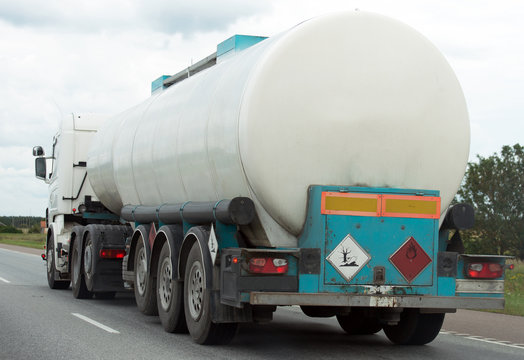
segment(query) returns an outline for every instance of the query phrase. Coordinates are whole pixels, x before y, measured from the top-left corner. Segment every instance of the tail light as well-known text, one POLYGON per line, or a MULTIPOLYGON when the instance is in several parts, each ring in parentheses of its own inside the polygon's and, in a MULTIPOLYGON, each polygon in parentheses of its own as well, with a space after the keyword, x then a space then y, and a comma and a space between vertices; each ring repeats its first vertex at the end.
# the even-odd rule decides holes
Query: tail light
POLYGON ((288 260, 280 258, 264 257, 256 257, 250 259, 249 264, 249 272, 259 274, 283 274, 287 273, 288 269, 288 260))
POLYGON ((469 263, 466 268, 467 276, 471 278, 475 278, 492 279, 502 277, 504 270, 504 266, 498 263, 478 262, 473 263, 469 263))
POLYGON ((125 257, 126 251, 123 249, 101 249, 99 253, 99 254, 101 258, 110 259, 121 259, 125 257))

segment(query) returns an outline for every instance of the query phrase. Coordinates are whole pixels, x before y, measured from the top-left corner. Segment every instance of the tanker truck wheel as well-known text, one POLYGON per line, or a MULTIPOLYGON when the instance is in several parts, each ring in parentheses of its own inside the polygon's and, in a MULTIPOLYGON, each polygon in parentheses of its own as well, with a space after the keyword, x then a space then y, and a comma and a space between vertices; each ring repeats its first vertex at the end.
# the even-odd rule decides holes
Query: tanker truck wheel
POLYGON ((54 246, 54 242, 52 238, 50 238, 47 247, 46 261, 47 269, 47 276, 48 284, 51 289, 68 289, 71 281, 65 281, 55 280, 55 265, 54 246))
POLYGON ((214 323, 211 321, 210 304, 210 289, 206 289, 206 277, 213 275, 211 274, 206 274, 204 264, 198 242, 195 242, 190 250, 187 261, 185 270, 184 293, 184 309, 188 330, 194 341, 200 344, 226 344, 230 342, 236 333, 238 327, 238 323, 214 323))
POLYGON ((364 312, 358 309, 353 309, 349 314, 345 315, 337 315, 337 320, 342 328, 347 334, 352 335, 371 335, 379 332, 382 328, 378 318, 374 317, 367 316, 364 312))
POLYGON ((438 335, 443 323, 445 314, 421 314, 418 309, 405 309, 401 314, 401 318, 397 325, 384 325, 384 331, 389 340, 396 344, 405 345, 424 345, 434 340, 438 335))
POLYGON ((135 277, 134 286, 135 301, 139 310, 146 315, 158 315, 157 305, 155 283, 148 273, 147 259, 147 255, 142 238, 139 238, 135 251, 134 266, 135 277))
POLYGON ((82 264, 80 255, 75 245, 72 253, 71 262, 71 279, 73 296, 78 299, 87 299, 92 297, 93 293, 88 290, 86 286, 85 281, 84 275, 82 271, 82 264))
POLYGON ((85 247, 83 253, 83 271, 85 284, 88 291, 92 291, 94 287, 93 273, 94 267, 93 262, 94 264, 94 248, 93 243, 91 239, 91 234, 88 233, 86 237, 85 247))
POLYGON ((165 331, 172 333, 188 333, 184 311, 183 300, 183 291, 184 293, 183 282, 172 279, 173 271, 168 241, 166 241, 163 246, 160 254, 157 271, 157 308, 160 319, 165 331))

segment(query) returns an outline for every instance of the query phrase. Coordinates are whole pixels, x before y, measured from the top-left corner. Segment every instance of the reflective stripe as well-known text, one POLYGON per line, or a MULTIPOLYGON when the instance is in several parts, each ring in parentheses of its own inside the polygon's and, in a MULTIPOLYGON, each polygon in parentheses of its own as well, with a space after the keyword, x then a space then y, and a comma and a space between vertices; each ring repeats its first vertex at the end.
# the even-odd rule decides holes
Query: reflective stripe
POLYGON ((380 206, 379 195, 373 194, 349 193, 323 192, 321 202, 321 214, 344 215, 371 216, 379 216, 380 214, 379 204, 380 206))
POLYGON ((440 209, 441 201, 440 197, 417 196, 395 195, 388 195, 353 193, 323 192, 321 202, 321 214, 334 215, 351 215, 355 216, 388 217, 423 218, 436 219, 440 219, 440 209))
POLYGON ((382 216, 389 217, 425 218, 436 219, 440 219, 440 204, 441 200, 440 197, 408 196, 394 195, 382 195, 382 216))

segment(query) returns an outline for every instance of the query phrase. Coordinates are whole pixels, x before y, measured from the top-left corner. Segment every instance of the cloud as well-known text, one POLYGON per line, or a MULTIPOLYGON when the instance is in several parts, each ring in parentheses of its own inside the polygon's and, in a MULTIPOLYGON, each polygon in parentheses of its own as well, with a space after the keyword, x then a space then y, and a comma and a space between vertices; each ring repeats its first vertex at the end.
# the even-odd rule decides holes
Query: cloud
POLYGON ((138 28, 151 29, 168 34, 180 33, 186 36, 198 33, 224 30, 229 25, 244 17, 248 17, 261 14, 268 11, 271 7, 270 2, 260 1, 230 0, 213 1, 205 0, 148 0, 131 1, 127 0, 97 0, 85 1, 51 0, 42 1, 38 0, 0 0, 0 19, 13 25, 21 27, 43 28, 73 32, 102 32, 106 30, 113 30, 124 31, 138 28))
POLYGON ((261 1, 229 0, 225 0, 214 2, 203 0, 194 0, 190 1, 182 0, 165 1, 161 0, 151 0, 153 1, 140 2, 139 11, 149 26, 162 32, 169 33, 181 33, 185 34, 197 32, 206 32, 226 29, 228 25, 232 24, 241 18, 256 15, 260 15, 269 10, 270 6, 267 2, 261 1))

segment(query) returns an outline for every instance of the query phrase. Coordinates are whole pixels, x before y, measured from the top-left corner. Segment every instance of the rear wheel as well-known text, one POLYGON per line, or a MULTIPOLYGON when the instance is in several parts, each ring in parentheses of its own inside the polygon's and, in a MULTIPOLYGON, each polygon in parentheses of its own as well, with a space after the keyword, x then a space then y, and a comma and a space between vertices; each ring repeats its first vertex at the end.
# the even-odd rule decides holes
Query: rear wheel
POLYGON ((306 316, 310 317, 319 318, 323 318, 332 317, 336 315, 338 311, 339 311, 337 307, 315 306, 300 306, 302 311, 306 316))
POLYGON ((210 304, 210 290, 206 286, 206 278, 212 275, 206 273, 204 264, 198 242, 195 242, 192 247, 189 253, 186 265, 184 287, 184 309, 188 330, 195 342, 202 344, 226 344, 230 342, 236 333, 238 327, 238 323, 214 323, 211 321, 210 304))
POLYGON ((397 325, 384 325, 384 331, 389 340, 396 344, 407 345, 424 345, 434 340, 437 336, 443 324, 445 314, 421 314, 418 309, 405 309, 401 314, 401 319, 397 325))
POLYGON ((173 279, 173 269, 170 254, 169 244, 165 241, 160 254, 157 271, 157 308, 160 319, 165 331, 173 333, 188 333, 184 311, 183 298, 184 287, 183 282, 173 279))
POLYGON ((87 233, 86 241, 83 253, 83 269, 85 282, 87 290, 93 291, 94 285, 94 247, 93 243, 91 239, 91 234, 87 233))
POLYGON ((82 267, 81 257, 77 248, 75 247, 73 250, 71 260, 71 272, 72 286, 73 296, 78 299, 84 299, 91 298, 94 294, 88 290, 86 286, 82 267))
POLYGON ((55 280, 55 267, 54 246, 54 242, 52 237, 47 244, 47 253, 46 257, 47 267, 47 276, 48 284, 51 289, 68 289, 71 281, 55 280))
POLYGON ((147 254, 141 237, 138 241, 135 251, 134 266, 135 275, 134 288, 135 300, 139 310, 146 315, 158 315, 156 295, 156 282, 148 275, 147 258, 147 254))
POLYGON ((342 328, 347 334, 352 335, 369 335, 374 334, 378 332, 383 328, 379 321, 377 317, 366 316, 366 313, 364 311, 356 310, 352 310, 349 314, 345 315, 337 315, 337 320, 342 328))

